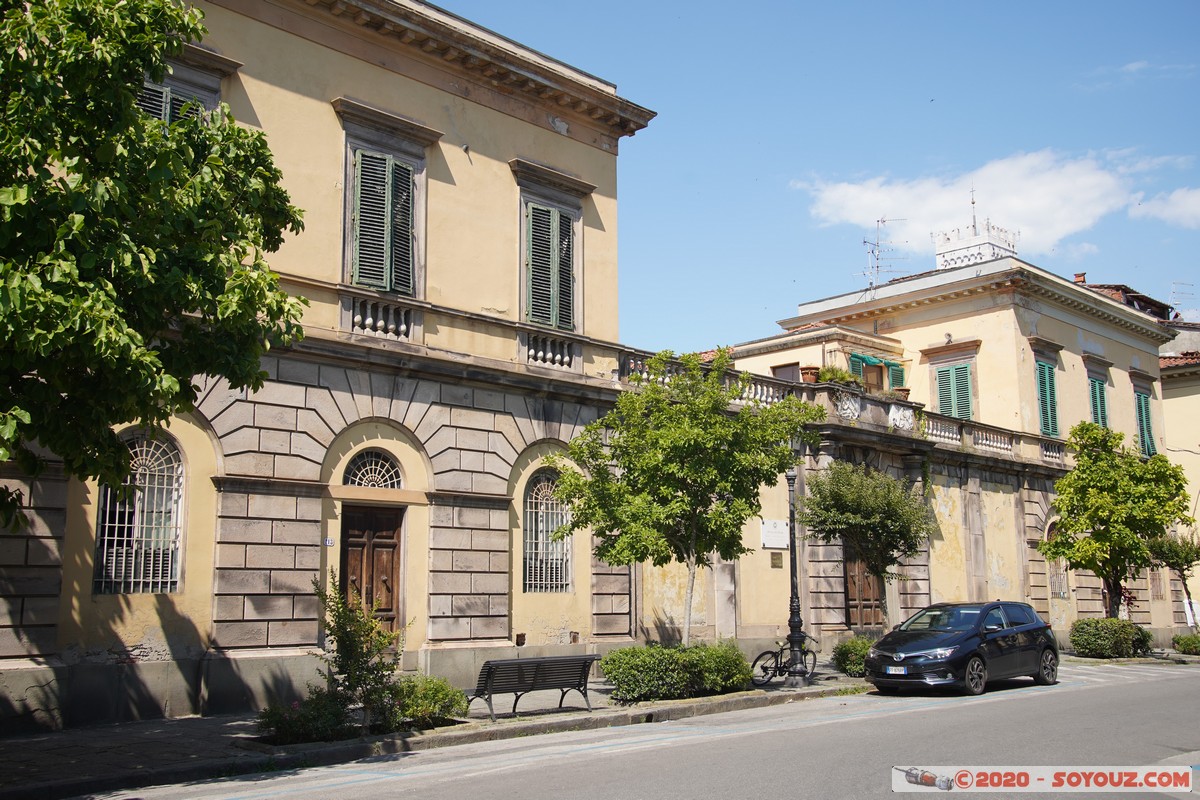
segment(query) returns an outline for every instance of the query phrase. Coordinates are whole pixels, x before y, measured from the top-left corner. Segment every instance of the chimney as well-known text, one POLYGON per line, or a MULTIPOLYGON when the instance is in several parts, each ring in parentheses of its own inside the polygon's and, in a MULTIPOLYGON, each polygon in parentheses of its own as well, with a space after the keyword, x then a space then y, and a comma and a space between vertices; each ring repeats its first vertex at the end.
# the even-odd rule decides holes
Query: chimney
POLYGON ((1086 284, 1086 272, 1079 272, 1074 274, 1074 283, 1079 284, 1086 284))

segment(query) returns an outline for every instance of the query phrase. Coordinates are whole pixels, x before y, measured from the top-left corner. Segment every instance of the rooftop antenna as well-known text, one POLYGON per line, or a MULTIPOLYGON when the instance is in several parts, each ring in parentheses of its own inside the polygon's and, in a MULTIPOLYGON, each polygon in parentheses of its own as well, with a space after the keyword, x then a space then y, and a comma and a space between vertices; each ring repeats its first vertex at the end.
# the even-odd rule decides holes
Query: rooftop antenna
POLYGON ((865 273, 858 273, 868 276, 868 289, 874 289, 878 282, 880 274, 886 272, 898 272, 901 270, 884 267, 884 262, 896 261, 900 257, 885 255, 895 250, 891 242, 883 239, 883 230, 888 222, 908 221, 902 218, 890 220, 885 217, 876 220, 876 234, 874 240, 863 239, 863 244, 867 247, 868 257, 868 265, 865 273))
POLYGON ((1194 297, 1194 293, 1190 290, 1195 286, 1191 283, 1177 281, 1171 283, 1171 291, 1168 303, 1173 309, 1177 309, 1181 304, 1189 301, 1194 297))
POLYGON ((972 223, 972 236, 978 236, 978 230, 976 218, 975 188, 972 186, 970 191, 971 201, 972 223))

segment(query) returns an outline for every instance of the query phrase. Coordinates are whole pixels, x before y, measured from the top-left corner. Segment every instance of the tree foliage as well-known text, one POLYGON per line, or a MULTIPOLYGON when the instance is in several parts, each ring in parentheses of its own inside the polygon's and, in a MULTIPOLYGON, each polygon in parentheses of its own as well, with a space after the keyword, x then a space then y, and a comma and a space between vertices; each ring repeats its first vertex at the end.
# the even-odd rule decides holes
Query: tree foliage
MULTIPOLYGON (((1195 567, 1200 564, 1200 541, 1194 533, 1189 534, 1169 535, 1152 538, 1148 543, 1154 565, 1167 568, 1180 580, 1189 609, 1194 608, 1189 583, 1195 567)), ((1196 618, 1192 616, 1193 630, 1197 629, 1196 618)))
POLYGON ((731 354, 722 350, 708 366, 695 355, 685 355, 675 362, 673 353, 665 350, 648 361, 648 377, 618 397, 615 408, 568 444, 568 459, 582 471, 563 468, 556 494, 571 510, 570 520, 556 535, 590 528, 596 540, 595 555, 607 564, 624 565, 648 561, 658 567, 677 561, 688 567, 683 641, 690 643, 691 608, 696 569, 709 566, 714 554, 730 561, 749 551, 742 539, 743 524, 761 512, 760 488, 777 484, 779 476, 796 462, 790 442, 797 437, 811 438, 803 426, 824 419, 824 410, 790 397, 769 406, 749 402, 733 412, 730 406, 744 395, 751 377, 730 374, 731 354))
MULTIPOLYGON (((279 248, 286 231, 300 231, 300 212, 290 204, 262 133, 236 126, 226 108, 187 115, 167 125, 140 112, 134 101, 145 77, 161 82, 170 57, 205 33, 199 12, 169 0, 0 0, 0 225, 0 460, 12 459, 27 472, 37 473, 45 448, 62 459, 69 475, 120 485, 128 471, 129 454, 112 427, 137 420, 151 426, 194 406, 196 375, 223 376, 234 388, 261 386, 260 357, 272 342, 284 343, 298 337, 302 302, 283 294, 263 255, 279 248)), ((0 509, 11 519, 20 497, 9 491, 0 497, 0 509)))
POLYGON ((1103 581, 1108 597, 1107 616, 1117 618, 1124 593, 1124 582, 1133 572, 1154 564, 1151 542, 1166 535, 1167 528, 1177 523, 1192 523, 1187 511, 1186 480, 1183 469, 1159 454, 1143 459, 1137 451, 1124 445, 1124 434, 1085 421, 1072 428, 1067 445, 1075 454, 1075 467, 1055 484, 1056 496, 1051 507, 1058 516, 1054 535, 1037 547, 1049 559, 1063 558, 1071 569, 1089 569, 1103 581))
POLYGON ((798 516, 809 529, 809 538, 844 546, 844 557, 862 559, 865 570, 883 583, 899 577, 895 569, 903 560, 917 555, 924 544, 937 529, 936 520, 919 492, 910 485, 883 472, 834 460, 826 470, 810 476, 807 481, 807 493, 798 516))

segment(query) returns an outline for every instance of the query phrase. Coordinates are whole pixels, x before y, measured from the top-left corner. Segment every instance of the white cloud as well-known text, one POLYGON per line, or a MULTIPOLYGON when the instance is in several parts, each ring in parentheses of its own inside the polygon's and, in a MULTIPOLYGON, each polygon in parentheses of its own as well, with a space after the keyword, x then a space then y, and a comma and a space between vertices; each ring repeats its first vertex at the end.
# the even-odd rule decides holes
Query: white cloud
POLYGON ((1176 226, 1193 229, 1200 229, 1200 189, 1188 188, 1180 188, 1168 194, 1160 194, 1150 199, 1144 199, 1130 207, 1130 216, 1136 218, 1156 218, 1176 226))
MULTIPOLYGON (((818 182, 801 185, 813 195, 812 216, 825 225, 847 223, 870 229, 876 219, 888 217, 887 238, 897 249, 931 257, 932 253, 931 233, 969 227, 971 192, 974 188, 980 224, 987 218, 997 225, 1019 232, 1018 253, 1030 255, 1050 253, 1064 238, 1089 229, 1105 216, 1128 206, 1132 196, 1126 177, 1092 157, 1068 158, 1048 149, 1032 153, 1022 153, 990 162, 971 172, 949 177, 926 177, 906 180, 874 177, 861 182, 818 182)), ((1079 245, 1083 251, 1092 245, 1079 245)))
POLYGON ((1142 60, 1144 61, 1131 62, 1119 68, 1120 72, 1133 74, 1148 69, 1150 66, 1149 62, 1142 60))

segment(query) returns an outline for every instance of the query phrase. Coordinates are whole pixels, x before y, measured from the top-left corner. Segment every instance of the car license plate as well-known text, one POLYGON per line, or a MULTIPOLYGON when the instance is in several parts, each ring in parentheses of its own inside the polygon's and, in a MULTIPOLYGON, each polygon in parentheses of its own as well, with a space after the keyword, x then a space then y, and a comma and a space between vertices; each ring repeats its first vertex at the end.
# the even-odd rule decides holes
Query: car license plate
POLYGON ((902 675, 906 674, 906 667, 902 666, 889 666, 885 669, 887 674, 896 675, 902 675))

